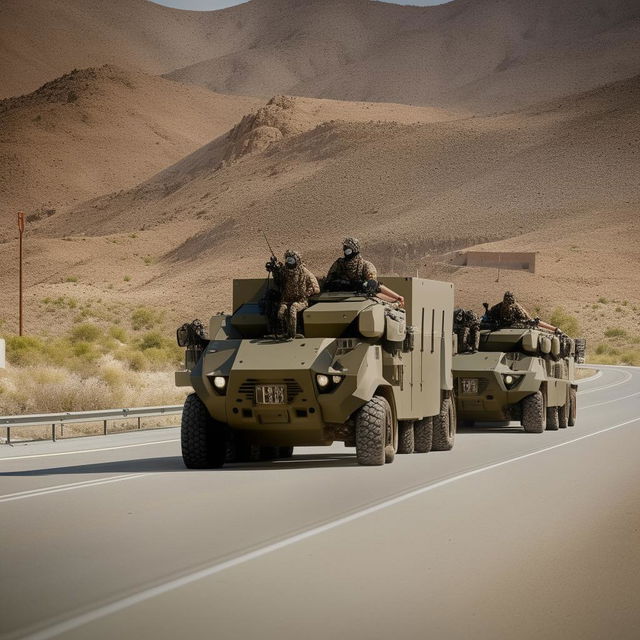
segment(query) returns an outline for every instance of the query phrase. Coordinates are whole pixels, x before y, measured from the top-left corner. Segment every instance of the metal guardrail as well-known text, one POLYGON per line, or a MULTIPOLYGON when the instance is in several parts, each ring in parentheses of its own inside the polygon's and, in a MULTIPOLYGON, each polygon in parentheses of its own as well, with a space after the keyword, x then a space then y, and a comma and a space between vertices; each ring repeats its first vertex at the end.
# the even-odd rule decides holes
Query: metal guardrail
POLYGON ((56 441, 56 426, 60 425, 61 429, 65 424, 103 422, 103 434, 108 435, 108 422, 119 419, 127 419, 136 418, 140 429, 142 418, 182 414, 183 405, 169 406, 111 409, 92 411, 70 412, 43 414, 5 416, 0 418, 0 427, 7 428, 6 444, 11 444, 11 430, 17 428, 51 425, 52 440, 56 441))

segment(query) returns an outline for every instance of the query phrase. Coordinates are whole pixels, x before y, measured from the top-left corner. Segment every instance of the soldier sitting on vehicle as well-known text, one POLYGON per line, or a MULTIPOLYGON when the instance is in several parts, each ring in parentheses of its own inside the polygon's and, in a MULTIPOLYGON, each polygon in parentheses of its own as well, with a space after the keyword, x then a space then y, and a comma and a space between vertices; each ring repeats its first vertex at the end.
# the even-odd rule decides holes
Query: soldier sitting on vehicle
POLYGON ((514 294, 510 291, 506 291, 502 302, 495 305, 489 309, 485 315, 488 316, 489 321, 500 328, 521 325, 534 324, 538 327, 555 332, 558 328, 541 320, 538 318, 532 318, 528 312, 519 304, 515 300, 514 294))
POLYGON ((479 350, 480 336, 480 320, 477 314, 472 310, 456 309, 454 312, 454 332, 456 333, 458 341, 458 353, 469 352, 474 353, 479 350))
POLYGON ((319 284, 315 276, 304 266, 300 253, 292 250, 287 250, 284 255, 284 263, 277 261, 274 256, 266 265, 267 271, 273 274, 278 293, 277 308, 277 327, 276 334, 284 334, 289 338, 302 337, 297 331, 297 313, 308 307, 308 298, 320 292, 319 284))
MULTIPOLYGON (((360 253, 360 242, 357 238, 348 237, 343 240, 343 257, 338 258, 332 265, 325 280, 324 287, 328 291, 354 290, 358 291, 363 289, 365 284, 371 281, 377 281, 377 271, 373 263, 364 259, 360 253)), ((385 301, 398 303, 401 308, 404 304, 404 298, 378 281, 376 291, 371 291, 379 298, 385 301)))

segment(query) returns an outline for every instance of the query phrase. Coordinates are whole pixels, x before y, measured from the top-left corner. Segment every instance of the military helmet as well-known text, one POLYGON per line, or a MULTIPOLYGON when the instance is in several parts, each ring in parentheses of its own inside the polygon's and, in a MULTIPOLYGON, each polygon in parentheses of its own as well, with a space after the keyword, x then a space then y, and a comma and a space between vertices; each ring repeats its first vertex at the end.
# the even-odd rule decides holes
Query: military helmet
POLYGON ((350 249, 352 254, 356 254, 360 252, 360 242, 358 239, 351 237, 346 237, 343 241, 343 247, 346 251, 346 249, 350 249))
POLYGON ((515 297, 513 293, 509 291, 504 292, 503 302, 506 304, 514 304, 515 302, 515 297))
POLYGON ((284 259, 285 264, 291 267, 298 266, 302 263, 302 257, 300 253, 291 249, 285 250, 284 259))

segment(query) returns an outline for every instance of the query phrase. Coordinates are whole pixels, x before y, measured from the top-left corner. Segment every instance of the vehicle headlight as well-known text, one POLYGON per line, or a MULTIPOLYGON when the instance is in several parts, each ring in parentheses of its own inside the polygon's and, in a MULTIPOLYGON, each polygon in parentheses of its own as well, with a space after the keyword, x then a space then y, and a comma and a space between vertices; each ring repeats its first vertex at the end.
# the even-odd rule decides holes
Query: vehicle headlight
POLYGON ((325 389, 329 386, 330 382, 330 380, 328 376, 323 374, 317 374, 316 379, 316 381, 318 385, 321 389, 325 389))
POLYGON ((510 390, 519 384, 523 376, 519 375, 503 374, 503 378, 504 384, 507 390, 510 390))
POLYGON ((333 376, 332 377, 332 381, 334 385, 337 385, 341 383, 343 378, 341 377, 343 376, 335 375, 333 376))
POLYGON ((221 376, 215 376, 213 379, 213 384, 216 389, 220 391, 223 391, 226 387, 227 381, 225 377, 221 376))

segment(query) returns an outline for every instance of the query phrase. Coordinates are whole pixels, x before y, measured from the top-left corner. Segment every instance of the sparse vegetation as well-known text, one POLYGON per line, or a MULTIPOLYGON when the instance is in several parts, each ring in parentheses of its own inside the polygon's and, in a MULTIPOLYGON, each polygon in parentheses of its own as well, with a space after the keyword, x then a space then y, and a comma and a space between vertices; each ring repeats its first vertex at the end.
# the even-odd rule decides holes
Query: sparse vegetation
POLYGON ((598 303, 603 304, 608 304, 608 299, 604 297, 599 297, 598 299, 598 303))
POLYGON ((131 281, 131 276, 127 275, 125 275, 123 279, 126 283, 127 282, 131 281))
POLYGON ((133 311, 131 315, 131 325, 134 330, 152 329, 162 321, 162 314, 152 309, 145 307, 139 307, 133 311))
MULTIPOLYGON (((68 333, 59 337, 37 336, 5 336, 8 368, 0 381, 0 415, 36 412, 67 411, 150 404, 168 404, 180 402, 185 394, 174 388, 172 370, 181 363, 182 353, 173 340, 159 330, 149 331, 140 336, 129 335, 125 329, 114 324, 106 329, 92 322, 83 322, 72 327, 68 333)), ((160 315, 140 307, 135 316, 138 322, 156 324, 160 315)))
POLYGON ((562 308, 558 307, 553 312, 550 318, 550 323, 558 327, 568 335, 572 337, 576 337, 579 335, 580 331, 579 323, 576 317, 573 316, 568 313, 562 308))
POLYGON ((615 328, 610 328, 605 331, 605 337, 610 338, 625 337, 627 336, 627 332, 623 329, 614 327, 615 328))

